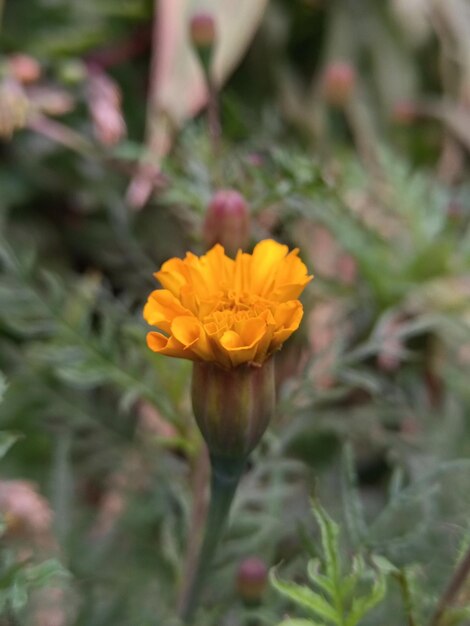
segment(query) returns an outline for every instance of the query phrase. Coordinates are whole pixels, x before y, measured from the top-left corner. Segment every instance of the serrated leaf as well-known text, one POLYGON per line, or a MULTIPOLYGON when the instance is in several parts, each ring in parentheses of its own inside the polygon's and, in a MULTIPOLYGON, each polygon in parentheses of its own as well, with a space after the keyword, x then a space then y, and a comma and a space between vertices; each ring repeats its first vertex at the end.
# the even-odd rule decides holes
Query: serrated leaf
POLYGON ((361 597, 355 597, 352 602, 345 626, 356 626, 369 611, 373 608, 384 598, 386 590, 386 581, 384 575, 379 575, 372 588, 370 593, 361 597))
POLYGON ((326 572, 328 576, 331 580, 335 580, 340 576, 339 549, 339 527, 329 516, 319 503, 313 501, 313 511, 320 528, 322 545, 326 572))
POLYGON ((292 601, 322 618, 330 621, 336 624, 340 623, 338 617, 337 611, 332 607, 324 597, 305 586, 300 585, 292 582, 282 581, 276 578, 275 571, 272 570, 270 576, 271 584, 282 594, 292 601))
POLYGON ((309 562, 307 568, 307 572, 311 582, 319 587, 327 594, 331 597, 335 591, 334 586, 331 580, 327 577, 321 574, 320 571, 321 564, 318 559, 314 559, 309 562))

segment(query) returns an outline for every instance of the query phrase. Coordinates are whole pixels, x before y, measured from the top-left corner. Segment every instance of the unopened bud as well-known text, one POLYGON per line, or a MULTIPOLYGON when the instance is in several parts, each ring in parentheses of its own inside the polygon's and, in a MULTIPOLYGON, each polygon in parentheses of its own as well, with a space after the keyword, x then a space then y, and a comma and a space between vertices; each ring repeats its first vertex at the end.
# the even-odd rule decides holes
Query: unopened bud
POLYGON ((251 557, 243 560, 238 569, 236 581, 238 594, 247 605, 256 605, 260 603, 267 585, 268 573, 268 569, 263 560, 257 557, 251 557))
POLYGON ((15 54, 9 57, 8 62, 9 69, 11 74, 15 79, 24 84, 29 84, 37 81, 41 75, 41 65, 36 59, 28 55, 19 53, 20 54, 15 54))
POLYGON ((337 107, 344 107, 350 99, 355 88, 356 82, 356 72, 352 64, 346 61, 335 61, 328 64, 324 71, 323 80, 323 90, 326 101, 331 105, 337 107))
POLYGON ((275 403, 274 358, 270 358, 261 366, 246 364, 227 370, 214 363, 195 360, 193 367, 192 386, 192 401, 195 418, 208 447, 211 456, 223 459, 245 459, 259 442, 273 416, 275 403))
POLYGON ((197 13, 190 19, 190 34, 192 43, 196 47, 205 47, 212 46, 215 40, 216 34, 215 20, 210 13, 197 13))
POLYGON ((239 192, 229 189, 225 189, 215 193, 208 207, 204 224, 204 237, 207 247, 210 248, 217 243, 220 243, 225 249, 228 255, 234 256, 239 249, 243 249, 247 246, 249 239, 249 232, 250 222, 248 206, 244 198, 239 192))
POLYGON ((216 37, 216 26, 214 18, 211 13, 200 12, 193 15, 190 20, 189 29, 191 42, 197 52, 206 74, 209 70, 214 44, 216 37))

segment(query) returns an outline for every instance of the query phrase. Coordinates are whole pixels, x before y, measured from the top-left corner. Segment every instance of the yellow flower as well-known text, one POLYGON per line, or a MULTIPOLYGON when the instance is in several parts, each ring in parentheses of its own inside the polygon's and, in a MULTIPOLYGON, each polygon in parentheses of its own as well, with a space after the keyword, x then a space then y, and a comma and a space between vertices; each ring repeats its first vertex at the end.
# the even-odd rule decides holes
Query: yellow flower
POLYGON ((303 308, 298 298, 306 285, 311 279, 304 264, 298 257, 298 249, 289 252, 287 247, 272 240, 266 240, 257 244, 252 254, 239 252, 234 260, 225 255, 223 247, 218 244, 200 258, 189 252, 184 259, 174 258, 167 261, 155 275, 164 288, 152 292, 144 309, 144 317, 149 324, 158 328, 160 332, 150 332, 147 336, 147 344, 153 351, 170 356, 199 361, 214 362, 225 368, 233 368, 245 363, 260 365, 298 328, 303 315, 303 308))

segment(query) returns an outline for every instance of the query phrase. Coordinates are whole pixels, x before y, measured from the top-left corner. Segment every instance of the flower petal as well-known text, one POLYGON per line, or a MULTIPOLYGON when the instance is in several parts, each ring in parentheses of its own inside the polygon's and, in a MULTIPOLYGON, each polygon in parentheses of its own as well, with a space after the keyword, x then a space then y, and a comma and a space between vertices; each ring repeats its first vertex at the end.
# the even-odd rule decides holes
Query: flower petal
POLYGON ((174 337, 168 337, 158 332, 151 332, 147 334, 147 344, 150 349, 157 353, 179 358, 183 358, 193 360, 197 358, 192 352, 184 350, 184 346, 177 341, 174 337))
POLYGON ((230 330, 225 332, 220 339, 220 345, 225 349, 229 356, 232 364, 234 366, 253 361, 255 357, 258 346, 263 337, 266 327, 265 320, 255 318, 247 320, 238 328, 238 332, 234 330, 230 330))
POLYGON ((150 325, 155 326, 167 333, 170 333, 171 323, 175 317, 191 314, 189 310, 182 306, 181 302, 169 291, 164 289, 162 290, 156 290, 151 293, 145 306, 143 314, 144 318, 150 325))
POLYGON ((294 331, 298 329, 303 316, 303 305, 297 300, 292 301, 280 304, 276 309, 274 313, 277 329, 274 334, 271 346, 271 350, 275 350, 279 348, 294 331))
POLYGON ((288 254, 283 263, 279 267, 275 279, 272 293, 270 296, 272 299, 280 302, 288 300, 293 300, 299 297, 305 287, 314 277, 309 275, 306 265, 298 258, 299 249, 295 249, 288 254))
POLYGON ((181 289, 184 285, 188 283, 188 272, 184 261, 178 258, 173 258, 164 263, 160 271, 154 274, 164 288, 168 290, 177 297, 179 297, 181 289))
POLYGON ((185 351, 189 350, 203 360, 212 360, 214 357, 208 338, 200 321, 193 316, 182 316, 174 319, 171 326, 171 332, 173 337, 183 346, 185 351))
POLYGON ((281 263, 288 253, 288 246, 277 243, 273 240, 264 240, 257 244, 254 249, 251 261, 251 290, 255 293, 263 296, 268 294, 272 288, 281 263))

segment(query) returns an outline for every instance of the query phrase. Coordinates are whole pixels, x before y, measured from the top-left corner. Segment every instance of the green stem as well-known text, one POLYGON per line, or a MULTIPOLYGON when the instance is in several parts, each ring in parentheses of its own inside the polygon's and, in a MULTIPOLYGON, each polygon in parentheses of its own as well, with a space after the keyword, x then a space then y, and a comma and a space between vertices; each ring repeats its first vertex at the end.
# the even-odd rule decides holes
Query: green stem
POLYGON ((210 572, 215 553, 226 526, 230 509, 234 496, 245 466, 245 460, 234 460, 211 456, 211 497, 203 541, 198 560, 197 566, 194 570, 188 593, 183 603, 180 617, 184 624, 191 624, 205 584, 210 572))

